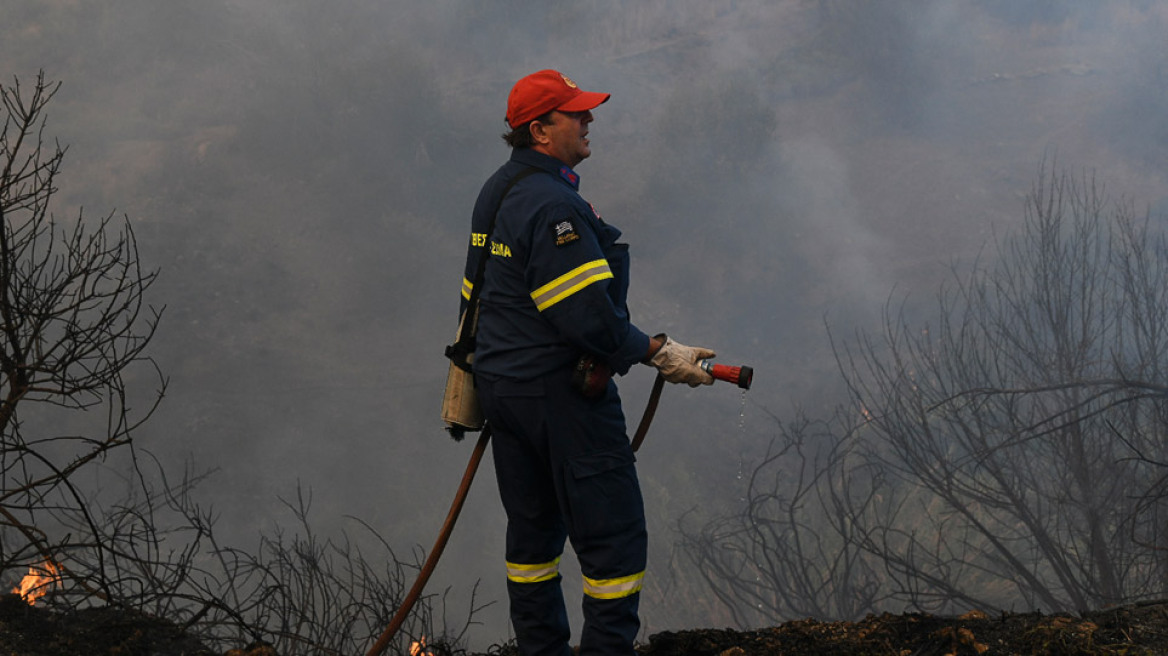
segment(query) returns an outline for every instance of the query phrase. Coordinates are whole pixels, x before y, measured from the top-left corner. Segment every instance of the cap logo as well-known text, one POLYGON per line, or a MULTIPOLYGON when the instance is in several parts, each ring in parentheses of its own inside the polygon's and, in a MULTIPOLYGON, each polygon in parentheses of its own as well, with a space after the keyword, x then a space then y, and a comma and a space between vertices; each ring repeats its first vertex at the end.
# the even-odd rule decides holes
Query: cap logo
POLYGON ((561 73, 561 76, 566 85, 570 88, 574 89, 578 88, 575 82, 565 75, 561 73))

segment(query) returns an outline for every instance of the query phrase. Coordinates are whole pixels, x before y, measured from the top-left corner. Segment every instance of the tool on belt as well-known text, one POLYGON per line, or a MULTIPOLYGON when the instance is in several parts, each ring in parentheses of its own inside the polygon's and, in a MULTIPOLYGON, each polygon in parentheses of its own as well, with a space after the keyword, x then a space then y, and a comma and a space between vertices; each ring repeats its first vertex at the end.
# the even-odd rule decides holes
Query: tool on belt
MULTIPOLYGON (((481 432, 445 521, 433 546, 413 586, 401 603, 387 627, 365 656, 380 656, 393 639, 421 594, 445 548, 469 491, 470 486, 485 452, 491 433, 490 424, 483 422, 481 432)), ((727 366, 704 360, 698 364, 716 379, 732 383, 745 390, 751 387, 754 370, 748 366, 727 366)), ((636 452, 644 440, 656 411, 665 380, 658 372, 641 420, 631 442, 631 449, 636 452)), ((577 363, 577 374, 587 378, 589 372, 580 373, 580 368, 588 366, 577 363)), ((609 378, 594 370, 591 374, 603 377, 605 386, 609 378)))

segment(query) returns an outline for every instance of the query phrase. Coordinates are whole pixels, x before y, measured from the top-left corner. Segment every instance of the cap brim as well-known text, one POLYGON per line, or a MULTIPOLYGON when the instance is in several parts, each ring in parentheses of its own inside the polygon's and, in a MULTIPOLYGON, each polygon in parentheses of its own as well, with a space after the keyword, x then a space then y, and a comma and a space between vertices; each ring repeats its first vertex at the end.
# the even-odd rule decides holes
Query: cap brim
POLYGON ((594 109, 608 100, 612 94, 596 92, 582 92, 562 105, 555 109, 566 112, 579 112, 594 109))

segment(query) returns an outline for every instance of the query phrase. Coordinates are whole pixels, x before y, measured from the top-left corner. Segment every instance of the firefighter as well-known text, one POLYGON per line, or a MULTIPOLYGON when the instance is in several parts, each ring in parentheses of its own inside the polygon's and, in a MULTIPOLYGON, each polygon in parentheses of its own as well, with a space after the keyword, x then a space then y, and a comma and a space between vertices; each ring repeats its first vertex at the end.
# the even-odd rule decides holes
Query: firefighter
POLYGON ((638 601, 646 566, 647 536, 643 503, 620 400, 610 374, 624 374, 637 362, 655 366, 667 381, 698 386, 714 381, 696 362, 715 355, 709 349, 688 347, 662 335, 651 337, 631 323, 626 303, 629 280, 629 247, 619 241, 622 232, 605 221, 579 193, 580 178, 574 168, 591 154, 588 136, 594 110, 611 95, 581 90, 567 75, 544 69, 518 80, 509 94, 506 117, 511 157, 484 184, 474 207, 461 305, 465 311, 481 255, 488 258, 479 297, 479 315, 473 367, 479 398, 493 434, 492 449, 500 495, 507 515, 506 560, 510 614, 521 655, 568 656, 570 629, 560 585, 559 563, 566 539, 570 539, 583 573, 583 619, 578 654, 613 656, 631 653, 639 628, 638 601))

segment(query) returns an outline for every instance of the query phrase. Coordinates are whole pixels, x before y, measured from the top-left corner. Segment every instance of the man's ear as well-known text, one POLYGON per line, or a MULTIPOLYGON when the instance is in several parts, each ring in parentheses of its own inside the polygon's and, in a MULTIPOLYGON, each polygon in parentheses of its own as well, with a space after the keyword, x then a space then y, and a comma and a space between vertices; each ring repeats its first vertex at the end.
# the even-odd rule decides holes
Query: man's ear
POLYGON ((541 121, 536 120, 529 123, 529 131, 535 144, 545 144, 549 142, 551 138, 547 135, 546 127, 541 121))

